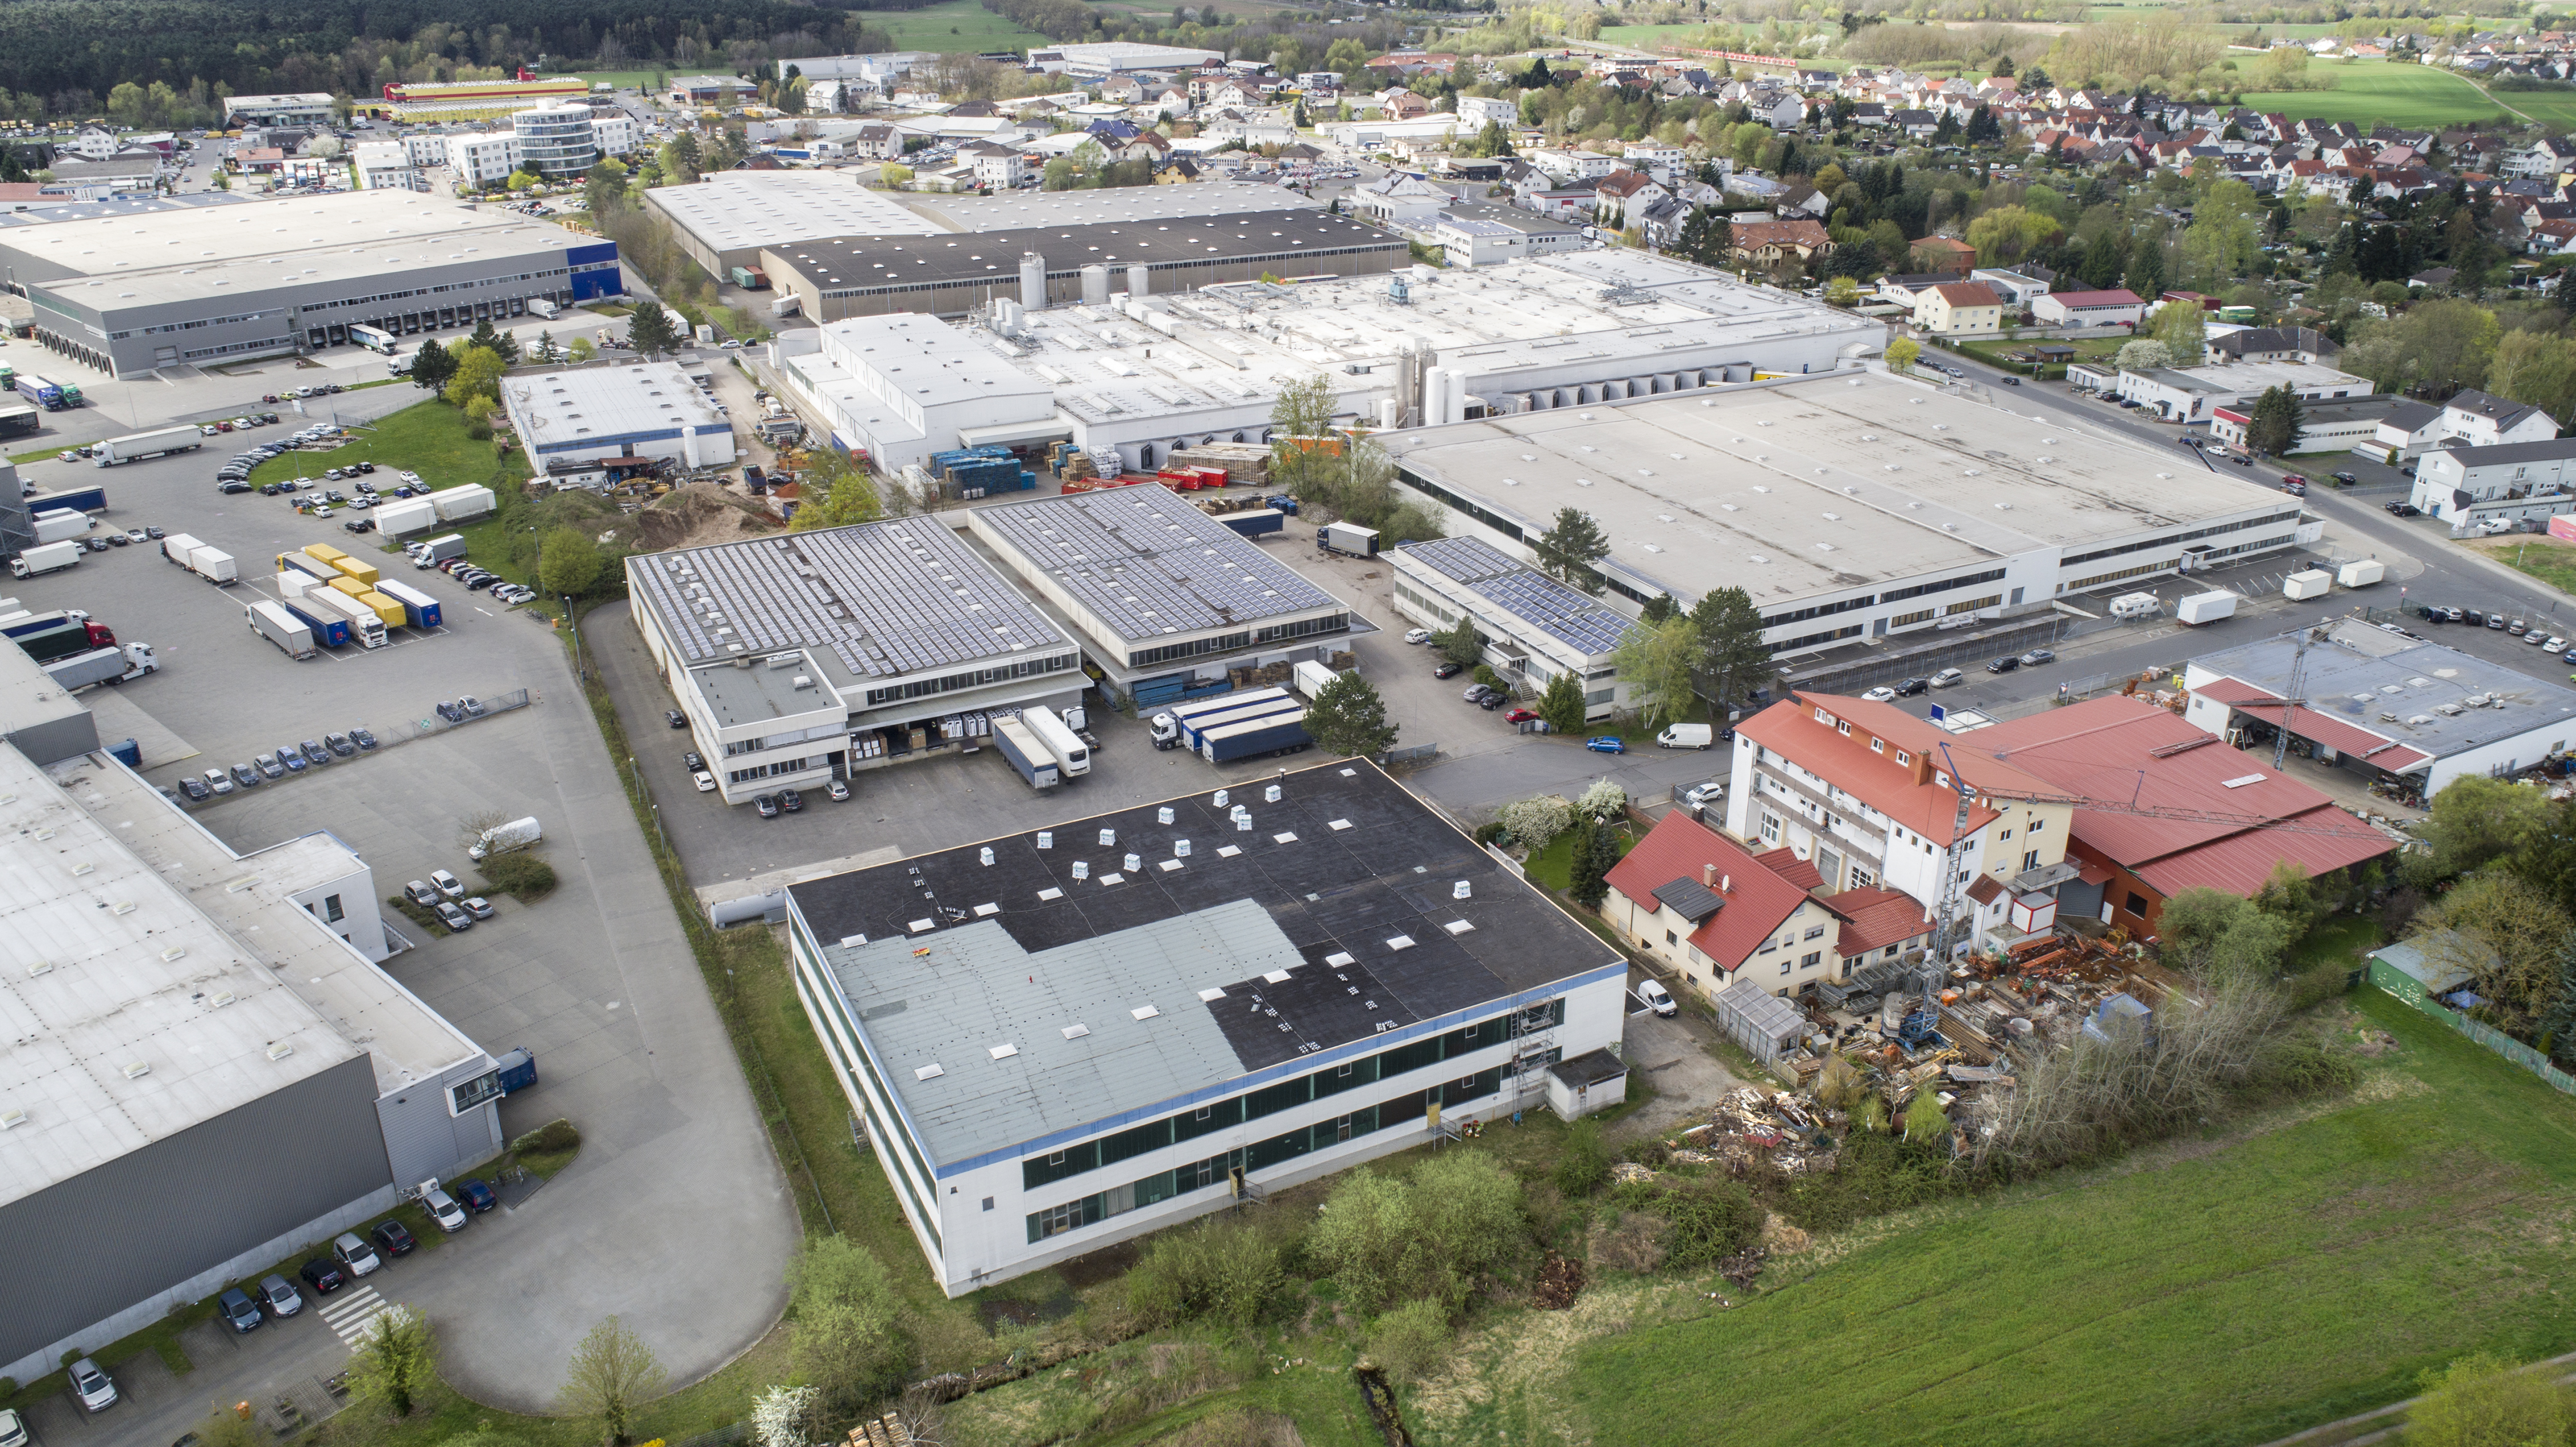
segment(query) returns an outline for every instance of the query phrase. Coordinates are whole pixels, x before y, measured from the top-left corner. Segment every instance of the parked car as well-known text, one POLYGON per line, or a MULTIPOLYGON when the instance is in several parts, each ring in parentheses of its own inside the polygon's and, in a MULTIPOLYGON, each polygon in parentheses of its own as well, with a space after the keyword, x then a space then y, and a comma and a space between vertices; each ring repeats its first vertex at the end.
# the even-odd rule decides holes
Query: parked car
POLYGON ((1926 692, 1930 685, 1930 680, 1920 677, 1909 677, 1901 680, 1893 689, 1897 697, 1915 696, 1926 692))
POLYGON ((237 1287, 227 1289, 218 1296, 218 1316, 238 1334, 246 1334, 259 1326, 263 1319, 261 1311, 248 1294, 237 1287))
POLYGON ((1956 686, 1964 681, 1964 674, 1959 668, 1943 669, 1928 680, 1928 686, 1932 688, 1947 688, 1956 686))
POLYGON ((402 1222, 389 1218, 373 1227, 369 1233, 375 1243, 387 1257, 397 1257, 408 1254, 416 1248, 416 1241, 402 1222))
POLYGON ((797 812, 801 810, 802 804, 801 794, 795 789, 786 789, 779 792, 778 797, 779 806, 783 812, 797 812))
POLYGON ((318 1295, 327 1295, 345 1285, 345 1277, 329 1256, 314 1256, 301 1265, 298 1275, 318 1295))
POLYGON ((457 701, 459 707, 467 717, 480 717, 486 712, 485 706, 473 695, 461 695, 457 701))
POLYGON ((453 701, 441 700, 434 705, 434 710, 440 718, 452 723, 461 723, 464 718, 463 712, 453 701))
POLYGON ((353 741, 361 751, 371 751, 379 746, 377 738, 368 730, 362 727, 354 727, 347 731, 347 737, 353 741))
POLYGON ((2020 655, 2018 662, 2024 666, 2039 666, 2055 661, 2056 656, 2053 651, 2045 648, 2035 648, 2020 655))
POLYGON ((2020 660, 2017 656, 2004 656, 1990 660, 1985 669, 1991 674, 2001 674, 2016 671, 2021 665, 2020 660))
POLYGON ((344 1232, 335 1237, 332 1248, 334 1257, 353 1278, 363 1277, 377 1270, 383 1264, 374 1249, 355 1233, 344 1232))
POLYGON ((718 786, 710 773, 702 769, 692 772, 691 778, 698 792, 713 792, 718 786))
POLYGON ((236 785, 226 771, 220 768, 212 768, 204 771, 203 779, 208 789, 215 795, 225 795, 234 792, 236 785))
POLYGON ((765 819, 773 819, 779 816, 780 810, 777 796, 770 794, 763 794, 756 797, 754 801, 756 810, 759 816, 765 819))
POLYGON ((307 765, 299 750, 289 747, 280 747, 274 751, 274 759, 290 773, 300 773, 306 769, 307 765))
POLYGON ((459 1184, 455 1193, 463 1199, 465 1205, 477 1214, 488 1212, 499 1204, 496 1194, 486 1182, 478 1178, 469 1178, 459 1184))
POLYGON ((462 897, 465 891, 461 881, 449 871, 442 868, 431 872, 429 880, 443 896, 453 899, 462 897))
POLYGON ((328 751, 317 741, 309 739, 300 742, 301 750, 309 762, 318 765, 326 765, 332 761, 328 751))
POLYGON ((1615 735, 1589 736, 1585 741, 1585 748, 1591 752, 1610 754, 1623 754, 1627 751, 1624 740, 1615 735))
POLYGON ((2384 509, 2394 515, 2401 517, 2416 517, 2422 515, 2421 510, 2410 503, 2399 501, 2384 504, 2384 509))
POLYGON ((1424 628, 1415 628, 1408 631, 1404 636, 1404 642, 1410 645, 1428 644, 1434 636, 1431 630, 1424 628))
POLYGON ((352 757, 357 751, 357 746, 347 734, 337 732, 326 735, 325 740, 326 747, 334 755, 340 757, 352 757))
POLYGON ((1486 711, 1492 711, 1505 706, 1509 701, 1511 695, 1501 690, 1492 690, 1476 701, 1479 708, 1486 711))
POLYGON ((1896 689, 1886 686, 1878 686, 1865 691, 1861 696, 1865 701, 1883 702, 1894 701, 1898 696, 1896 689))
POLYGON ((1677 1003, 1670 994, 1658 981, 1649 978, 1641 981, 1634 993, 1658 1016, 1674 1016, 1677 1012, 1677 1003))
POLYGON ((302 1309, 303 1299, 295 1287, 282 1276, 273 1273, 263 1277, 258 1284, 258 1294, 261 1302, 270 1315, 281 1318, 297 1314, 302 1309))
POLYGON ((828 781, 826 787, 829 797, 836 802, 847 801, 851 795, 851 787, 846 780, 835 778, 828 781))
POLYGON ((478 922, 491 919, 494 915, 493 907, 482 897, 477 896, 464 899, 461 903, 461 907, 478 922))
POLYGON ((1504 721, 1516 724, 1538 719, 1539 715, 1534 711, 1524 708, 1515 708, 1505 714, 1504 721))
POLYGON ((114 1405, 119 1397, 111 1378, 91 1359, 85 1356, 74 1361, 68 1369, 69 1384, 84 1411, 94 1414, 114 1405))
POLYGON ((444 1231, 451 1233, 462 1230, 469 1222, 469 1216, 444 1189, 433 1186, 421 1194, 420 1203, 444 1231))
POLYGON ((667 725, 673 729, 685 729, 689 724, 684 714, 676 709, 666 710, 665 716, 667 725))
POLYGON ((2341 486, 2356 486, 2359 480, 2356 474, 2349 471, 2339 471, 2331 474, 2334 482, 2341 486))
POLYGON ((265 779, 274 780, 283 776, 286 771, 274 758, 266 755, 254 756, 253 763, 265 779))
POLYGON ((442 901, 434 906, 434 914, 449 931, 460 933, 470 929, 474 922, 471 916, 454 903, 442 901))
POLYGON ((1486 695, 1494 691, 1491 686, 1480 682, 1471 684, 1462 693, 1462 700, 1471 703, 1480 702, 1486 695))
POLYGON ((1434 679, 1445 680, 1456 676, 1464 671, 1462 666, 1454 662, 1443 662, 1434 668, 1434 679))
POLYGON ((415 904, 425 908, 435 907, 441 901, 437 891, 424 881, 414 880, 407 883, 404 889, 405 897, 415 904))

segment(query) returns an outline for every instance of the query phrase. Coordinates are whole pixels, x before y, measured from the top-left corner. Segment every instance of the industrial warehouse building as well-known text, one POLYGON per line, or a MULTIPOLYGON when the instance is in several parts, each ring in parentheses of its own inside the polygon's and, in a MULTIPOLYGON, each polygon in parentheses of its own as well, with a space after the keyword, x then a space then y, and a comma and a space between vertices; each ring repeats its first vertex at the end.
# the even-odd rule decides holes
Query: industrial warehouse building
POLYGON ((645 205, 669 222, 675 242, 710 275, 723 277, 736 267, 759 267, 759 253, 766 247, 836 234, 929 234, 942 229, 905 206, 890 193, 866 189, 848 172, 783 170, 727 172, 692 185, 655 187, 644 192, 645 205))
POLYGON ((565 305, 623 293, 616 247, 515 213, 389 189, 237 202, 221 206, 82 217, 0 230, 0 284, 32 301, 37 343, 82 365, 125 378, 165 368, 318 350, 348 342, 350 325, 366 324, 402 337, 473 328, 479 320, 523 316, 530 299, 565 305))
POLYGON ((2454 649, 2345 620, 2302 649, 2296 632, 2191 659, 2183 669, 2187 721, 2233 744, 2267 744, 2283 726, 2310 756, 2371 781, 2401 784, 2429 799, 2457 777, 2504 775, 2532 767, 2576 743, 2576 691, 2454 649))
POLYGON ((1167 487, 1139 485, 968 510, 967 527, 1021 584, 1069 622, 1082 639, 1104 692, 1148 705, 1227 686, 1230 669, 1314 660, 1352 630, 1352 609, 1167 487))
MULTIPOLYGON (((1616 1073, 1626 960, 1372 765, 1358 760, 1286 773, 1258 789, 1189 795, 794 885, 786 891, 798 991, 937 1280, 951 1297, 1432 1138, 1463 1120, 1499 1118, 1616 1073)), ((1594 1089, 1590 1105, 1620 1100, 1617 1089, 1594 1089)))
MULTIPOLYGON (((94 1350, 298 1248, 358 1226, 395 1203, 398 1188, 471 1168, 501 1150, 494 1060, 370 961, 385 954, 377 887, 365 862, 326 833, 238 856, 133 771, 100 752, 87 710, 57 694, 40 722, 13 720, 10 748, 0 748, 0 874, 11 881, 0 931, 7 981, 0 1004, 0 1280, 14 1306, 0 1321, 0 1374, 30 1381, 56 1369, 65 1350, 94 1350)), ((13 697, 43 697, 45 676, 14 649, 0 663, 13 697)))
POLYGON ((1765 615, 1765 638, 1779 655, 1805 655, 1957 622, 2046 611, 2056 599, 2288 549, 2318 535, 2293 498, 2251 490, 2171 453, 2150 451, 2083 420, 2029 416, 1884 372, 1851 372, 1625 402, 1609 399, 1380 436, 1398 465, 1399 489, 1441 506, 1452 528, 1522 558, 1563 507, 1594 516, 1612 546, 1595 570, 1624 613, 1664 594, 1686 607, 1716 587, 1743 586, 1765 615))
POLYGON ((811 787, 865 768, 967 743, 986 713, 1075 704, 1086 684, 1080 646, 941 521, 920 517, 628 557, 625 567, 639 630, 728 803, 742 803, 782 788, 811 787))
POLYGON ((504 376, 501 400, 515 430, 533 460, 544 464, 606 457, 644 457, 679 461, 690 468, 727 466, 736 458, 731 424, 677 362, 631 364, 504 376))
MULTIPOLYGON (((1165 295, 1160 275, 1142 285, 1122 269, 1095 274, 1099 305, 1042 310, 1009 301, 956 333, 941 355, 978 356, 1022 375, 1032 386, 987 388, 989 406, 924 420, 922 437, 904 444, 924 454, 965 444, 1070 441, 1123 467, 1154 469, 1177 447, 1210 441, 1263 442, 1281 386, 1320 374, 1338 390, 1342 414, 1382 425, 1569 408, 1750 380, 1757 373, 1828 372, 1877 351, 1885 331, 1876 323, 1775 288, 1759 287, 1661 256, 1622 248, 1447 272, 1418 267, 1400 277, 1328 278, 1284 286, 1254 280, 1165 295)), ((902 390, 892 378, 865 381, 868 355, 903 356, 921 337, 917 323, 875 317, 788 333, 774 347, 783 378, 844 446, 867 446, 876 424, 800 372, 816 352, 859 393, 882 398, 902 390)), ((986 235, 907 241, 1007 275, 1014 262, 986 235)), ((913 457, 887 452, 878 461, 892 469, 913 457)))
POLYGON ((989 334, 956 328, 928 317, 903 314, 834 323, 793 334, 802 350, 778 349, 781 377, 829 423, 837 446, 861 454, 890 474, 924 462, 932 452, 955 448, 962 433, 1020 419, 1037 419, 1027 436, 1042 441, 1067 435, 1055 423, 1055 388, 1043 378, 1010 364, 989 345, 989 334))
POLYGON ((1123 284, 1137 267, 1146 271, 1153 291, 1185 290, 1262 278, 1381 273, 1409 264, 1407 242, 1360 223, 1307 208, 1161 221, 1106 222, 933 236, 914 233, 842 235, 763 247, 760 266, 780 293, 796 295, 806 316, 821 322, 897 312, 959 317, 1002 300, 1031 307, 1076 301, 1107 303, 1112 269, 1123 284))
POLYGON ((1454 628, 1461 616, 1473 617, 1490 665, 1535 693, 1543 693, 1558 673, 1572 673, 1583 685, 1587 719, 1602 719, 1630 705, 1634 689, 1618 680, 1614 654, 1633 624, 1629 617, 1476 537, 1455 537, 1390 549, 1383 556, 1394 574, 1393 599, 1402 617, 1442 633, 1454 628))

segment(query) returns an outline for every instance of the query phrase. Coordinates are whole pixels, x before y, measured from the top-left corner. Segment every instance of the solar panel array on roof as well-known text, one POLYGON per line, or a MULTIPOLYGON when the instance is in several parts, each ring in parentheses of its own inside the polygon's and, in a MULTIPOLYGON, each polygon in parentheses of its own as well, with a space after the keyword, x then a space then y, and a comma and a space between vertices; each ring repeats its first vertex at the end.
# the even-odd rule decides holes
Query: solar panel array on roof
POLYGON ((1402 551, 1586 655, 1614 652, 1631 625, 1625 617, 1579 591, 1545 575, 1477 539, 1461 537, 1410 545, 1402 551))
POLYGON ((1337 600, 1165 487, 1142 485, 979 510, 975 517, 1005 543, 1072 593, 1124 638, 1135 639, 1214 628, 1340 605, 1337 600))
POLYGON ((886 677, 1069 642, 1060 631, 944 526, 924 521, 892 521, 679 550, 642 560, 634 575, 688 663, 698 664, 804 646, 826 647, 856 676, 886 677))

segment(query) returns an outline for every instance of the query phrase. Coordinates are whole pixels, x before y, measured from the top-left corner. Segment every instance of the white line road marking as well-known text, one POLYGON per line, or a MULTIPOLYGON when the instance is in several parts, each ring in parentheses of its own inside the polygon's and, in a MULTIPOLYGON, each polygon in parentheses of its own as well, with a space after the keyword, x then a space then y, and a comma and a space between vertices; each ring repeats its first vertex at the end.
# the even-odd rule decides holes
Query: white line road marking
POLYGON ((493 615, 487 610, 483 610, 477 605, 474 610, 488 617, 493 615))
POLYGON ((380 1297, 372 1287, 358 1286, 351 1295, 323 1307, 321 1315, 337 1336, 354 1350, 365 1324, 390 1308, 392 1304, 380 1297))

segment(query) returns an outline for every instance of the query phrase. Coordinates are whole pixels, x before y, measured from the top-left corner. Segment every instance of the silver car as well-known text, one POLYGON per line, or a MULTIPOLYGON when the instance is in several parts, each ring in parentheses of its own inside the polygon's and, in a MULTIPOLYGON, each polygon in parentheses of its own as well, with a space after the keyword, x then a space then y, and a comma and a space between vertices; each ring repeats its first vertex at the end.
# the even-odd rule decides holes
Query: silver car
POLYGON ((118 1392, 111 1379, 90 1358, 82 1357, 73 1362, 68 1370, 70 1384, 82 1407, 88 1412, 95 1414, 113 1405, 118 1399, 118 1392))
POLYGON ((451 1233, 463 1230, 469 1222, 468 1213, 442 1188, 432 1187, 420 1196, 421 1203, 443 1230, 451 1233))

